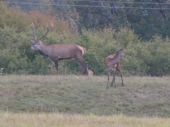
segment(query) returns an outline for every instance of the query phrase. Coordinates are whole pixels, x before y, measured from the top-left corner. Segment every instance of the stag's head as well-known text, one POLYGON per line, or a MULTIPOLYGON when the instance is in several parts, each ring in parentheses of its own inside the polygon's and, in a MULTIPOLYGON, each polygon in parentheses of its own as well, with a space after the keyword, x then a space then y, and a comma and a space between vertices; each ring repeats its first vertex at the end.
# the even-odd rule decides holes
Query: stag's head
POLYGON ((32 51, 40 51, 42 46, 44 45, 42 41, 40 40, 45 37, 46 37, 49 31, 49 28, 47 28, 47 30, 45 34, 41 37, 38 39, 36 35, 36 32, 34 23, 32 23, 32 31, 33 33, 31 43, 32 43, 31 48, 32 51))
POLYGON ((43 46, 43 42, 39 40, 39 41, 32 43, 31 48, 32 51, 40 51, 42 46, 43 46))

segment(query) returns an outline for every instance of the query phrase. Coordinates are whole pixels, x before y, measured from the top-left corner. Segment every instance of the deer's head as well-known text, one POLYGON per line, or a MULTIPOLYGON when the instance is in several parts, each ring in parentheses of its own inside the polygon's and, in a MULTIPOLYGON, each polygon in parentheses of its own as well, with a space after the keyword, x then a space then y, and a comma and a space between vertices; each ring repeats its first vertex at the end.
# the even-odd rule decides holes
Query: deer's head
POLYGON ((124 51, 122 50, 124 49, 121 49, 117 51, 117 55, 119 55, 121 59, 123 59, 125 55, 124 51))
POLYGON ((39 40, 36 42, 32 43, 31 48, 32 51, 40 51, 42 46, 43 46, 43 42, 39 40))
POLYGON ((47 28, 47 30, 45 34, 41 37, 38 39, 36 35, 36 32, 35 27, 33 22, 32 25, 32 31, 33 33, 31 43, 32 43, 31 48, 32 51, 40 51, 43 45, 44 45, 42 41, 40 40, 45 37, 46 37, 49 31, 49 28, 47 28))

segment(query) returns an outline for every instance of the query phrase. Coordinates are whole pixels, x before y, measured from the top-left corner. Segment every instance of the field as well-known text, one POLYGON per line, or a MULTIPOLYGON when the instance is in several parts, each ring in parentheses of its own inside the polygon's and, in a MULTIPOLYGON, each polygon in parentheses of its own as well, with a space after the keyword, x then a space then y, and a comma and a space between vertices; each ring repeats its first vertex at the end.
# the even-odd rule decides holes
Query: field
POLYGON ((147 118, 149 117, 141 118, 129 117, 120 115, 116 116, 105 116, 85 115, 80 115, 60 114, 49 114, 45 113, 37 114, 24 113, 24 114, 19 113, 15 114, 11 113, 7 113, 3 114, 0 114, 0 126, 3 127, 169 127, 170 123, 170 119, 166 118, 147 118))
MULTIPOLYGON (((84 77, 86 76, 62 76, 56 75, 46 76, 20 75, 9 75, 7 76, 0 76, 0 122, 0 126, 6 127, 13 126, 19 127, 40 126, 38 125, 47 126, 55 126, 57 125, 63 127, 71 126, 78 127, 97 126, 130 127, 141 127, 146 126, 153 127, 168 127, 170 124, 170 77, 125 77, 125 87, 118 86, 117 88, 106 89, 106 84, 107 78, 104 76, 84 77)), ((120 79, 117 79, 117 85, 120 85, 120 79)))

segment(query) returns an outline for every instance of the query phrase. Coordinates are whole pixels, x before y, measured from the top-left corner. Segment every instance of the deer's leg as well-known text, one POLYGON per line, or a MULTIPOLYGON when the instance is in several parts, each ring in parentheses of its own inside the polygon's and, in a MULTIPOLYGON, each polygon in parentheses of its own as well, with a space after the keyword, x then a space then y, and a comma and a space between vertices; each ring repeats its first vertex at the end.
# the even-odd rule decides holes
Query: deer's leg
POLYGON ((55 61, 55 67, 58 74, 58 61, 55 61))
POLYGON ((122 82, 122 86, 124 86, 123 77, 122 72, 121 74, 121 70, 120 73, 122 82))
POLYGON ((122 82, 122 86, 124 86, 123 77, 122 73, 119 67, 117 70, 120 74, 122 82))
POLYGON ((81 63, 82 67, 82 73, 86 75, 88 74, 88 68, 86 63, 84 62, 81 63))
POLYGON ((109 84, 110 74, 110 70, 108 68, 107 73, 107 77, 108 79, 107 83, 106 88, 109 88, 109 84))
POLYGON ((116 88, 115 77, 115 71, 113 71, 112 76, 113 76, 112 79, 111 86, 112 88, 114 83, 116 88))
POLYGON ((87 65, 84 60, 82 56, 78 57, 77 58, 78 63, 79 62, 82 69, 81 69, 83 74, 87 74, 86 75, 88 74, 88 69, 87 65))

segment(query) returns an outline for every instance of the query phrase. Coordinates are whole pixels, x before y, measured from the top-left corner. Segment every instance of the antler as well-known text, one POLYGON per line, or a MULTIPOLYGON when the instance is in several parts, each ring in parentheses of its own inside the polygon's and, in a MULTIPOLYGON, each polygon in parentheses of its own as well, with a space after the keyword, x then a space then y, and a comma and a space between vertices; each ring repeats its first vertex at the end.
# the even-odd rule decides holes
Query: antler
POLYGON ((47 27, 47 31, 45 33, 39 40, 43 39, 42 38, 46 37, 49 31, 49 27, 47 27))
POLYGON ((32 30, 33 34, 32 36, 33 38, 31 39, 36 40, 37 40, 36 32, 34 23, 32 23, 32 30))
POLYGON ((32 40, 35 41, 40 40, 45 37, 46 37, 50 29, 49 28, 48 26, 47 29, 47 30, 43 36, 39 38, 37 38, 36 33, 36 31, 34 23, 32 23, 32 33, 33 31, 32 40))

